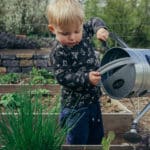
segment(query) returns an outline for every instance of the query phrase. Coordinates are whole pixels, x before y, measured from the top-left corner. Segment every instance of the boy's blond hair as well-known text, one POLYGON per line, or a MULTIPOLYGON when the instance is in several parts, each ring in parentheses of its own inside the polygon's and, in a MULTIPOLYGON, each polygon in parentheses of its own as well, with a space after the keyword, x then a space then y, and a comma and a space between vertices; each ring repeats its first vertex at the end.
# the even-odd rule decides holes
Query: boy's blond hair
POLYGON ((51 24, 56 26, 60 26, 62 27, 67 25, 78 24, 82 24, 84 19, 84 12, 82 6, 78 0, 54 0, 48 5, 47 10, 47 17, 50 25, 51 24))

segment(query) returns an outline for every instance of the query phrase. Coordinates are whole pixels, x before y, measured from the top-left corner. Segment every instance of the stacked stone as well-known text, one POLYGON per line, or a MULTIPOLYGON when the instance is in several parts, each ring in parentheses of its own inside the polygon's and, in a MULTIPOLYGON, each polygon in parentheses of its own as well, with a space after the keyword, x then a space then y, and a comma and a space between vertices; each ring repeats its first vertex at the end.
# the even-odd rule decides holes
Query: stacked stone
POLYGON ((13 50, 1 50, 0 53, 0 73, 8 73, 13 72, 22 73, 20 72, 25 73, 31 71, 33 67, 42 68, 44 68, 50 71, 52 70, 49 57, 50 51, 50 49, 38 49, 34 50, 30 49, 32 50, 13 50))

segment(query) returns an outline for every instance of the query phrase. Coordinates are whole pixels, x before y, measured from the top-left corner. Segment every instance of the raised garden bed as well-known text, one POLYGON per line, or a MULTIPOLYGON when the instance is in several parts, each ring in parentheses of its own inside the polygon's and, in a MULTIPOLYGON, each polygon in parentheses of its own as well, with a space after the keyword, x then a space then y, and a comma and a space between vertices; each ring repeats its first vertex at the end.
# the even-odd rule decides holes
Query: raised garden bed
MULTIPOLYGON (((131 112, 125 112, 123 113, 103 113, 103 119, 104 123, 105 135, 106 137, 108 135, 109 131, 113 131, 115 134, 115 138, 111 143, 109 149, 110 150, 150 150, 144 145, 139 145, 141 144, 134 145, 125 141, 123 137, 125 132, 127 132, 130 128, 132 121, 133 117, 131 112)), ((102 145, 69 145, 63 144, 61 148, 61 150, 105 150, 102 145)))
MULTIPOLYGON (((130 113, 123 114, 111 113, 103 113, 103 117, 105 129, 105 133, 106 135, 109 131, 113 131, 114 132, 116 137, 111 145, 111 149, 109 150, 132 150, 132 146, 126 143, 125 145, 125 142, 123 138, 123 135, 130 126, 132 119, 132 113, 128 112, 130 113), (120 123, 121 121, 121 125, 120 123)), ((87 145, 69 145, 62 145, 62 150, 102 150, 102 146, 98 145, 91 145, 93 146, 87 145)), ((8 114, 4 113, 0 115, 0 120, 3 114, 3 119, 5 116, 6 118, 8 114)), ((47 118, 50 115, 47 113, 43 113, 43 116, 47 118)), ((51 114, 54 115, 59 115, 57 114, 51 114)))
MULTIPOLYGON (((132 150, 133 148, 133 146, 129 145, 123 138, 123 134, 128 131, 130 129, 133 118, 133 113, 124 106, 120 101, 109 98, 106 94, 101 97, 101 101, 103 116, 105 130, 105 134, 106 136, 109 131, 114 131, 116 136, 116 137, 112 143, 110 149, 111 150, 132 150)), ((102 148, 102 146, 98 145, 92 146, 84 145, 86 146, 77 145, 73 146, 66 145, 62 145, 62 150, 79 150, 77 149, 94 150, 98 149, 101 150, 102 148)), ((51 86, 54 87, 55 92, 57 95, 60 91, 60 86, 56 84, 51 86)), ((136 150, 146 150, 138 147, 137 148, 136 150)), ((46 100, 44 104, 49 105, 49 104, 48 100, 46 103, 46 100)), ((43 113, 44 116, 46 116, 49 114, 47 113, 43 113)), ((6 114, 0 114, 6 116, 8 115, 6 114)), ((52 88, 49 90, 52 91, 52 88)), ((44 103, 44 100, 42 100, 43 101, 44 103)), ((1 120, 1 115, 0 118, 1 120)))
POLYGON ((27 74, 13 73, 4 74, 0 74, 0 93, 9 93, 16 92, 26 89, 24 90, 28 90, 39 89, 40 88, 49 90, 51 94, 55 95, 55 94, 59 92, 60 88, 60 86, 59 86, 54 78, 54 77, 50 71, 49 73, 46 69, 42 69, 32 68, 32 71, 27 74))
MULTIPOLYGON (((103 149, 101 145, 63 145, 61 150, 103 150, 103 149)), ((127 145, 121 145, 117 144, 119 145, 111 145, 109 150, 134 150, 133 146, 127 145)))
MULTIPOLYGON (((123 138, 123 134, 130 128, 130 125, 132 121, 132 112, 131 112, 124 106, 118 101, 114 100, 110 100, 107 96, 103 96, 102 99, 103 120, 104 121, 105 133, 107 135, 109 131, 113 131, 114 132, 116 137, 113 142, 111 146, 111 150, 131 150, 132 146, 129 146, 129 144, 124 144, 125 142, 123 138), (108 113, 107 111, 108 109, 108 113)), ((102 149, 102 146, 98 145, 93 146, 89 146, 85 145, 86 146, 80 145, 76 146, 70 145, 72 146, 66 145, 62 145, 62 150, 100 150, 102 149)), ((8 114, 6 113, 2 113, 0 116, 0 120, 3 115, 3 118, 7 117, 8 114)), ((45 117, 47 117, 50 115, 47 113, 43 113, 44 118, 45 117)), ((59 115, 57 114, 51 114, 54 115, 59 115)))
POLYGON ((1 84, 0 87, 0 93, 10 93, 20 91, 23 89, 27 89, 29 90, 34 89, 38 89, 40 88, 50 90, 50 93, 54 94, 54 95, 59 93, 60 89, 60 85, 56 84, 38 84, 34 85, 24 84, 20 85, 22 84, 1 84))
MULTIPOLYGON (((111 150, 132 150, 132 146, 131 146, 124 141, 123 136, 124 133, 129 130, 130 126, 132 122, 133 116, 132 112, 130 111, 123 105, 117 100, 110 99, 108 96, 104 95, 101 98, 101 100, 102 110, 104 123, 105 131, 106 136, 109 131, 114 131, 116 137, 113 142, 111 146, 111 150)), ((0 87, 0 91, 2 94, 6 93, 10 93, 20 91, 23 89, 28 90, 33 90, 41 88, 42 89, 46 89, 50 91, 50 95, 51 93, 53 96, 60 93, 60 85, 56 84, 28 84, 25 82, 20 82, 20 84, 1 84, 0 87)), ((62 150, 76 150, 80 149, 89 150, 94 150, 98 149, 101 150, 101 146, 100 145, 98 146, 74 146, 62 145, 62 150)), ((40 100, 47 106, 50 104, 49 101, 40 100)), ((6 113, 2 113, 0 116, 0 120, 2 116, 3 114, 3 117, 8 115, 6 113)), ((44 116, 48 116, 48 114, 47 113, 43 113, 44 116)))

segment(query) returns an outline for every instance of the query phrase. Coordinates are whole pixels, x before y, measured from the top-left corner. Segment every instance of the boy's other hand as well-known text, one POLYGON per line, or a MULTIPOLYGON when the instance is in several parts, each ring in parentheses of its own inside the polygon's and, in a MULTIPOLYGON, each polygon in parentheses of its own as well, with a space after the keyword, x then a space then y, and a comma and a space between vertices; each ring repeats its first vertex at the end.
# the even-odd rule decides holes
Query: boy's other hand
POLYGON ((96 35, 97 39, 102 41, 106 41, 108 39, 109 33, 105 28, 101 28, 97 31, 96 35))
POLYGON ((90 73, 89 71, 89 80, 91 84, 96 86, 100 81, 101 80, 101 76, 99 72, 95 71, 91 71, 90 73))

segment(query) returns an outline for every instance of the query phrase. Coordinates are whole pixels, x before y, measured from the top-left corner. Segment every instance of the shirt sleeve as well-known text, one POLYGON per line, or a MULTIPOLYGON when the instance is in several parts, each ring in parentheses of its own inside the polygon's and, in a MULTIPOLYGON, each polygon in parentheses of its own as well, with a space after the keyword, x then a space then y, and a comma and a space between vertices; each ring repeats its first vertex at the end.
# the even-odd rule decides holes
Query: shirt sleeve
POLYGON ((85 30, 87 35, 86 36, 92 37, 100 28, 104 28, 107 29, 105 22, 101 19, 96 17, 94 18, 92 18, 84 24, 84 30, 85 30))

